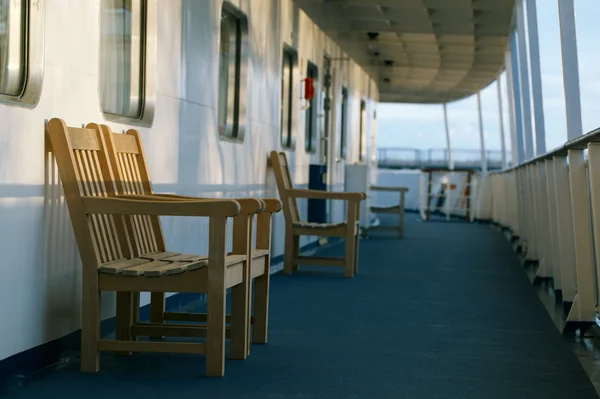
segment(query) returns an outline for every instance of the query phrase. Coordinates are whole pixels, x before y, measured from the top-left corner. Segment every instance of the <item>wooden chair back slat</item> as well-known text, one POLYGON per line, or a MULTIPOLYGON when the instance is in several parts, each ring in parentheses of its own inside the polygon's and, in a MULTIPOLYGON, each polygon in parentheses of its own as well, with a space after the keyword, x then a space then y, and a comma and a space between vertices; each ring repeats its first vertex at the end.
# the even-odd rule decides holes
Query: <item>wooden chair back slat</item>
MULTIPOLYGON (((130 129, 126 134, 112 133, 111 129, 105 125, 90 124, 90 127, 97 127, 102 133, 109 152, 108 156, 112 163, 117 184, 117 189, 120 194, 137 195, 149 195, 153 193, 138 132, 130 129)), ((134 254, 138 256, 165 250, 165 243, 159 217, 140 215, 126 218, 131 234, 134 254)))
POLYGON ((289 219, 292 223, 300 221, 296 198, 288 196, 287 191, 293 189, 293 185, 286 154, 282 152, 280 153, 273 151, 271 154, 271 159, 279 194, 284 205, 283 208, 286 219, 289 219))
POLYGON ((82 259, 84 265, 95 265, 99 267, 103 264, 120 260, 130 256, 129 239, 119 216, 107 215, 85 215, 81 199, 84 196, 99 196, 104 197, 115 194, 112 171, 106 153, 106 147, 102 136, 92 129, 74 128, 68 127, 61 119, 52 119, 49 123, 48 128, 53 150, 59 169, 68 207, 82 259))

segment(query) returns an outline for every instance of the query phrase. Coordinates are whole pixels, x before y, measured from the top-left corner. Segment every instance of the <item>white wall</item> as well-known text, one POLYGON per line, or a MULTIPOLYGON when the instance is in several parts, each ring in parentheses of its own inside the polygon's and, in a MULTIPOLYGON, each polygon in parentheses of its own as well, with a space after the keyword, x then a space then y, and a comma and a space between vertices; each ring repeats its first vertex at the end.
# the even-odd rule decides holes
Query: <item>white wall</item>
MULTIPOLYGON (((39 104, 32 109, 0 104, 0 251, 2 255, 0 286, 0 321, 0 359, 72 332, 80 327, 80 265, 71 227, 57 181, 57 174, 44 137, 44 121, 58 116, 74 127, 94 121, 105 123, 98 101, 99 0, 46 0, 45 71, 43 91, 39 104)), ((307 58, 317 65, 322 78, 324 52, 337 59, 344 55, 290 0, 237 0, 233 2, 249 15, 250 49, 247 132, 243 143, 220 142, 216 129, 216 107, 220 0, 159 0, 156 114, 151 128, 140 128, 156 191, 215 197, 274 197, 276 193, 272 173, 267 170, 267 153, 280 147, 279 133, 281 61, 282 42, 297 45, 301 76, 305 74, 307 58)), ((348 87, 350 97, 349 112, 348 162, 358 161, 360 98, 367 99, 367 142, 374 143, 375 132, 370 123, 378 98, 376 86, 353 61, 335 62, 334 108, 339 111, 339 96, 342 84, 348 87)), ((163 218, 164 230, 170 250, 201 253, 206 250, 207 228, 205 221, 191 218, 163 218)), ((308 184, 308 165, 319 161, 318 156, 304 152, 304 114, 296 108, 297 149, 289 154, 295 183, 300 186, 308 184)), ((278 215, 274 223, 273 249, 275 256, 283 253, 283 215, 278 215)), ((114 296, 104 295, 103 316, 113 315, 114 296)), ((333 149, 339 134, 339 119, 334 111, 333 149)), ((344 185, 342 173, 334 176, 333 185, 338 189, 344 185)), ((107 123, 116 131, 121 131, 132 126, 107 123)), ((371 143, 367 159, 374 159, 374 148, 371 143)), ((306 203, 301 203, 302 214, 306 213, 306 203)))

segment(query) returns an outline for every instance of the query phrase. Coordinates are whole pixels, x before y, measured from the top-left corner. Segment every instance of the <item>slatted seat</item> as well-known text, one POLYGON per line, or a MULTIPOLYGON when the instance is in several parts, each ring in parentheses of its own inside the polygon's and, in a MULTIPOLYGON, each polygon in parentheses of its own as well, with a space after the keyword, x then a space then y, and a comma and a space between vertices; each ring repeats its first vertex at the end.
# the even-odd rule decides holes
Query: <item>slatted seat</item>
POLYGON ((234 200, 190 200, 186 201, 123 198, 119 191, 124 180, 115 178, 104 138, 98 127, 92 129, 70 128, 61 120, 55 118, 48 122, 48 131, 63 186, 69 212, 82 262, 82 303, 81 370, 95 373, 99 368, 99 351, 113 351, 127 354, 134 351, 194 353, 206 354, 206 375, 211 376, 224 376, 226 337, 230 337, 230 357, 243 360, 247 355, 249 298, 247 289, 250 266, 248 251, 250 235, 240 236, 235 240, 246 242, 234 247, 231 256, 226 253, 226 234, 227 218, 239 216, 241 204, 234 200), (138 292, 178 292, 207 293, 208 307, 204 325, 168 326, 143 324, 137 319, 139 304, 138 292), (169 251, 165 248, 159 219, 160 215, 206 217, 209 221, 208 256, 184 255, 169 251), (117 291, 117 319, 116 340, 105 340, 100 337, 100 291, 117 291), (136 335, 166 335, 174 336, 206 336, 206 342, 137 342, 136 335), (226 327, 226 291, 231 288, 232 302, 229 328, 226 327))
POLYGON ((360 201, 366 198, 365 193, 335 192, 299 189, 294 190, 286 154, 282 152, 272 151, 270 159, 274 172, 280 197, 283 202, 286 227, 284 262, 284 272, 291 275, 302 264, 308 265, 343 266, 345 277, 353 277, 358 271, 358 245, 359 231, 360 201), (339 200, 347 201, 348 212, 346 221, 341 223, 312 223, 300 220, 296 198, 305 198, 339 200), (299 237, 304 236, 344 237, 346 242, 345 258, 335 258, 300 256, 299 245, 299 237))
MULTIPOLYGON (((248 308, 248 320, 252 320, 253 329, 248 328, 247 339, 242 349, 249 353, 249 342, 260 343, 267 343, 270 260, 270 242, 271 214, 281 210, 281 201, 274 199, 260 199, 245 198, 236 200, 241 204, 241 211, 234 219, 234 228, 233 245, 234 253, 243 254, 250 260, 248 273, 244 280, 246 299, 234 294, 231 299, 242 307, 245 302, 250 303, 250 297, 253 293, 253 309, 248 308), (255 214, 257 219, 256 236, 256 249, 251 248, 255 214), (252 294, 251 279, 255 279, 255 288, 252 294)), ((107 125, 89 124, 88 127, 102 134, 107 145, 108 153, 112 168, 120 185, 119 195, 124 198, 141 198, 165 201, 195 201, 199 200, 220 201, 220 199, 202 198, 154 193, 140 135, 137 130, 131 129, 124 134, 113 133, 107 125)), ((158 218, 143 216, 132 220, 135 254, 140 258, 163 261, 172 260, 183 261, 183 255, 167 251, 158 218)), ((150 322, 155 323, 163 323, 167 321, 179 320, 180 315, 165 311, 165 292, 154 292, 151 296, 151 307, 150 322)), ((205 314, 186 314, 186 320, 205 321, 205 314)), ((229 255, 225 261, 228 265, 229 259, 234 255, 229 255)), ((160 267, 169 270, 169 265, 160 267)), ((180 265, 175 270, 180 270, 184 265, 180 265)), ((250 321, 243 322, 249 326, 250 321)))

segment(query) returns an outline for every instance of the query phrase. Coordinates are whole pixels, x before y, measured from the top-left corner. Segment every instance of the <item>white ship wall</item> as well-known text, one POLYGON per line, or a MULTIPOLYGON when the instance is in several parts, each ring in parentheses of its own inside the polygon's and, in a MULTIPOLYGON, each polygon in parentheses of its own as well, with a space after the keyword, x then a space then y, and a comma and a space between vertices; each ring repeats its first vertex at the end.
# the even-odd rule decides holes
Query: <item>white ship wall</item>
MULTIPOLYGON (((98 98, 99 54, 99 0, 46 0, 45 73, 40 103, 32 109, 0 103, 0 250, 2 254, 0 301, 5 304, 0 310, 0 359, 68 334, 80 328, 80 264, 67 211, 60 193, 56 171, 44 137, 44 122, 58 116, 74 127, 91 122, 108 123, 117 132, 133 126, 106 122, 101 112, 98 98)), ((298 48, 300 69, 296 81, 299 85, 309 59, 318 66, 322 84, 324 52, 337 59, 345 57, 337 46, 288 0, 238 0, 231 2, 247 14, 249 22, 249 74, 247 131, 243 143, 220 142, 216 129, 220 0, 158 0, 158 43, 156 111, 152 127, 140 127, 155 191, 214 197, 272 197, 277 195, 272 172, 267 169, 267 153, 280 147, 280 100, 282 49, 284 43, 298 48)), ((347 159, 336 163, 330 177, 334 189, 343 189, 343 164, 358 161, 360 100, 367 100, 367 160, 374 161, 375 125, 372 120, 378 96, 375 83, 352 61, 333 61, 334 75, 331 149, 338 153, 340 98, 342 84, 349 90, 347 159)), ((185 252, 206 252, 207 222, 192 218, 163 218, 164 228, 169 250, 185 252)), ((295 105, 296 150, 289 153, 293 179, 298 188, 308 185, 308 164, 320 162, 318 154, 307 154, 304 149, 304 115, 298 100, 295 105)), ((273 230, 273 256, 283 254, 283 217, 281 213, 275 218, 273 230)), ((114 311, 114 296, 103 295, 103 317, 111 317, 114 311)), ((336 205, 330 210, 334 219, 343 218, 343 206, 336 205)), ((306 202, 300 202, 301 214, 306 217, 306 202)), ((142 304, 149 303, 145 295, 142 304)))

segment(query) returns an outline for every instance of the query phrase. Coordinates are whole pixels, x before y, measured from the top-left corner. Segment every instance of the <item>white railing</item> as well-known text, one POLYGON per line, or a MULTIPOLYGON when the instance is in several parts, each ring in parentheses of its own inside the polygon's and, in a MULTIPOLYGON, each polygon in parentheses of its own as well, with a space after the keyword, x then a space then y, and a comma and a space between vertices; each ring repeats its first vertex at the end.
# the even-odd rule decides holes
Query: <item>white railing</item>
POLYGON ((567 318, 565 329, 570 332, 580 328, 586 328, 596 322, 597 316, 600 243, 600 128, 567 143, 563 146, 513 168, 490 175, 488 187, 491 192, 491 219, 509 230, 524 255, 524 261, 539 264, 536 279, 541 280, 552 279, 555 290, 561 293, 563 300, 570 308, 567 318))
MULTIPOLYGON (((448 167, 449 158, 447 149, 439 149, 433 148, 427 149, 423 149, 396 147, 385 147, 377 149, 377 160, 379 168, 388 168, 399 169, 403 168, 410 169, 428 168, 435 167, 435 168, 448 167)), ((474 149, 452 149, 452 155, 455 168, 462 168, 479 169, 481 166, 481 151, 474 149)), ((488 170, 495 170, 502 169, 502 152, 499 150, 486 150, 486 157, 488 170)), ((506 155, 510 160, 510 154, 506 155)))

